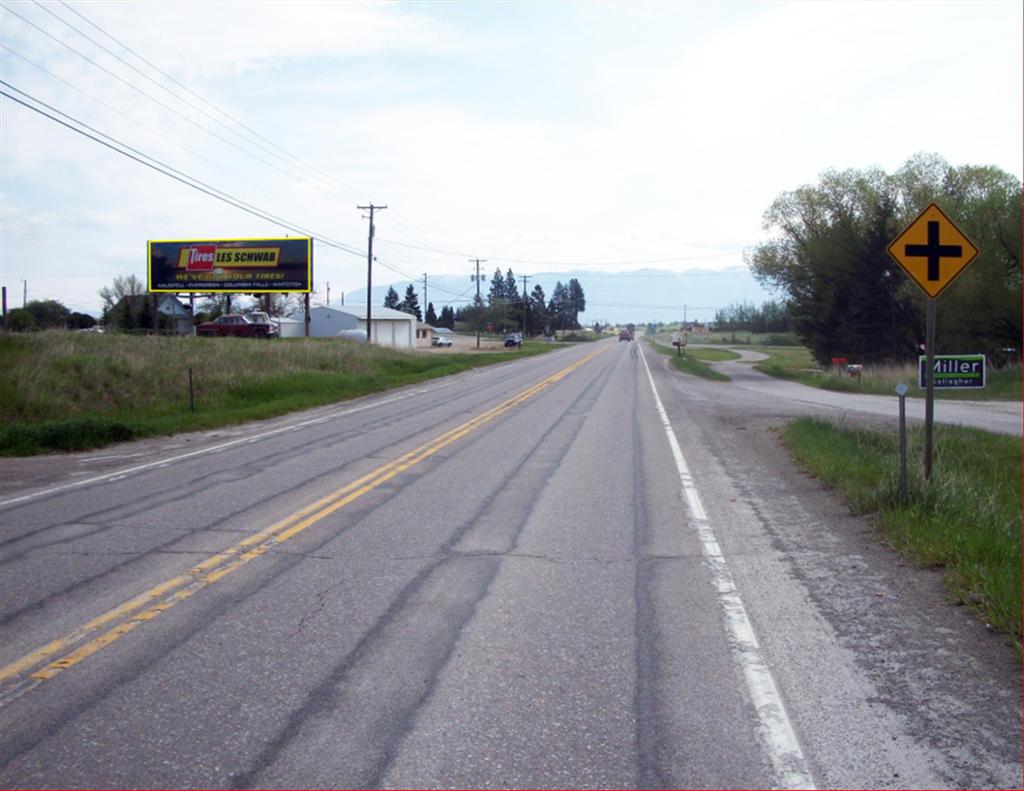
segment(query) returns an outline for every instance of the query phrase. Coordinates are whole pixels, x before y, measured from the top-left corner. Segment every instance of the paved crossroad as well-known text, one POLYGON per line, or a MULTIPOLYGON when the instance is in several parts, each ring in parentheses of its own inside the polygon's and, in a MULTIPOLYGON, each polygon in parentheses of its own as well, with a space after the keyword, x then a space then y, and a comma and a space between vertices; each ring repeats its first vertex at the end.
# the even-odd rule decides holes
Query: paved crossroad
POLYGON ((721 385, 683 378, 636 345, 606 341, 214 436, 178 439, 131 461, 111 450, 68 474, 57 469, 0 494, 0 704, 0 786, 401 787, 695 787, 1012 785, 1020 776, 1020 669, 1013 652, 965 611, 947 606, 935 575, 909 571, 817 485, 792 469, 770 432, 789 409, 780 403, 756 411, 721 385))

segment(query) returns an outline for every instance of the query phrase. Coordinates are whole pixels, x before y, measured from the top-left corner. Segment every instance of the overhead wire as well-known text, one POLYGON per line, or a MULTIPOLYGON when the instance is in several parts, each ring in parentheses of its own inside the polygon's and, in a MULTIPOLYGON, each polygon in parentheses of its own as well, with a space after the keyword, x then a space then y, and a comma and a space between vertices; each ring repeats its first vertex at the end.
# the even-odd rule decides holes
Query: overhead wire
MULTIPOLYGON (((318 183, 313 185, 336 197, 365 197, 364 193, 359 192, 321 169, 311 165, 254 130, 217 105, 209 101, 157 66, 65 2, 60 0, 62 5, 98 31, 161 75, 240 127, 284 154, 300 166, 307 176, 332 182, 349 194, 344 196, 318 183)), ((62 41, 21 14, 3 5, 2 7, 31 27, 60 44, 110 76, 215 138, 266 165, 291 178, 297 178, 295 173, 282 169, 211 130, 129 82, 70 45, 62 41)), ((185 99, 126 60, 36 0, 32 0, 37 6, 85 39, 130 69, 192 109, 201 110, 197 105, 185 99)), ((284 158, 236 131, 215 117, 209 117, 212 121, 243 140, 290 166, 294 166, 284 158)), ((405 225, 416 226, 407 220, 402 221, 402 215, 395 211, 395 216, 405 225)))
MULTIPOLYGON (((14 91, 115 143, 108 144, 6 93, 7 97, 75 131, 185 184, 253 215, 311 236, 328 245, 355 255, 365 255, 362 251, 300 227, 172 167, 100 131, 5 82, 14 91), (152 162, 147 162, 130 155, 115 146, 121 146, 152 162)), ((327 179, 353 195, 364 197, 361 193, 277 145, 148 60, 64 1, 59 0, 61 5, 155 71, 250 134, 262 140, 300 165, 305 173, 327 179)), ((121 77, 4 4, 3 9, 126 86, 208 134, 267 166, 292 178, 296 176, 218 134, 121 77)), ((595 266, 625 264, 653 264, 717 258, 736 255, 730 252, 710 255, 610 262, 557 261, 491 256, 489 260, 529 265, 595 266)), ((202 109, 165 86, 36 0, 32 0, 42 10, 133 71, 189 107, 197 110, 202 109)), ((2 45, 11 53, 111 110, 148 129, 145 125, 85 92, 16 52, 6 45, 2 45)), ((469 254, 379 237, 380 242, 422 251, 471 259, 469 254)), ((212 121, 246 142, 289 166, 294 166, 278 154, 255 142, 216 118, 210 117, 212 121)), ((160 136, 190 154, 253 186, 262 187, 226 169, 157 132, 160 136)), ((420 279, 389 261, 376 258, 380 265, 414 282, 420 279)), ((437 285, 435 289, 461 298, 465 294, 437 285)), ((669 309, 673 306, 646 306, 652 308, 669 309)), ((620 305, 606 304, 600 306, 615 307, 620 305)))
POLYGON ((85 22, 161 75, 200 101, 255 137, 263 141, 295 162, 336 184, 351 195, 360 199, 367 199, 367 196, 322 170, 312 165, 278 145, 216 104, 210 101, 147 59, 63 0, 58 0, 58 2, 85 22))
MULTIPOLYGON (((709 255, 652 259, 637 259, 614 261, 559 261, 502 257, 498 256, 490 256, 488 260, 509 263, 518 263, 534 265, 585 266, 605 266, 627 264, 648 264, 703 260, 732 256, 744 251, 739 250, 709 255)), ((455 257, 466 257, 473 258, 470 254, 417 245, 381 237, 377 241, 384 243, 455 257)))
POLYGON ((1 89, 0 94, 13 101, 67 128, 151 169, 229 205, 298 233, 313 237, 319 242, 354 255, 365 256, 364 252, 299 225, 283 219, 207 184, 127 145, 118 139, 94 129, 83 122, 46 104, 35 97, 1 80, 0 83, 34 102, 69 119, 71 124, 1 89), (91 135, 86 129, 97 133, 91 135), (101 135, 105 140, 95 135, 101 135))
POLYGON ((60 82, 94 102, 126 119, 188 154, 237 179, 270 195, 274 194, 264 186, 250 180, 224 167, 217 162, 183 145, 176 140, 97 97, 47 69, 14 49, 0 40, 0 47, 6 50, 11 54, 55 80, 60 82))
MULTIPOLYGON (((79 28, 60 16, 37 0, 32 1, 47 13, 140 76, 194 110, 206 113, 201 107, 178 94, 85 33, 79 28)), ((288 154, 294 162, 290 162, 279 154, 248 136, 241 133, 216 117, 207 115, 209 120, 253 146, 287 165, 294 167, 297 162, 308 175, 322 178, 322 174, 315 172, 300 159, 288 154)), ((149 66, 168 79, 172 79, 166 73, 144 59, 106 31, 66 4, 61 3, 117 44, 145 62, 149 66)), ((228 118, 235 124, 261 140, 266 139, 229 115, 225 111, 186 88, 179 81, 173 80, 209 107, 228 118)), ((357 193, 345 187, 353 195, 360 197, 357 193)))
POLYGON ((55 36, 22 15, 11 9, 6 5, 1 5, 3 9, 24 21, 28 25, 62 46, 110 76, 127 87, 209 135, 225 143, 238 151, 291 178, 295 178, 295 173, 284 169, 235 143, 191 118, 140 88, 55 36))

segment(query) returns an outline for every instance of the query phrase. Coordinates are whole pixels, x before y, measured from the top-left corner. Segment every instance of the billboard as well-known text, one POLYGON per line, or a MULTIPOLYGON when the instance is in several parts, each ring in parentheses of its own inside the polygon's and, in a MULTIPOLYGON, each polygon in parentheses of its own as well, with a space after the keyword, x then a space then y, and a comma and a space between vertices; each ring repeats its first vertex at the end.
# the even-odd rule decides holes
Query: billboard
POLYGON ((253 293, 311 292, 312 280, 312 239, 307 236, 281 239, 184 240, 152 240, 148 241, 148 291, 181 293, 198 292, 253 293))

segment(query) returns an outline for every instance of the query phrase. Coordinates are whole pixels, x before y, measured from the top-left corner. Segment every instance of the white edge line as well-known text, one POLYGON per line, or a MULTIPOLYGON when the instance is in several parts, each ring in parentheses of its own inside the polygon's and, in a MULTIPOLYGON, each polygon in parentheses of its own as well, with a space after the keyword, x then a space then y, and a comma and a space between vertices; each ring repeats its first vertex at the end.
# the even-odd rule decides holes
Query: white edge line
POLYGON ((771 673, 762 655, 755 633, 705 511, 675 433, 656 388, 653 377, 641 348, 640 355, 651 386, 657 410, 666 433, 682 484, 682 496, 701 543, 702 551, 723 609, 735 656, 742 668, 759 722, 760 736, 769 754, 778 787, 789 789, 815 789, 815 784, 771 673))

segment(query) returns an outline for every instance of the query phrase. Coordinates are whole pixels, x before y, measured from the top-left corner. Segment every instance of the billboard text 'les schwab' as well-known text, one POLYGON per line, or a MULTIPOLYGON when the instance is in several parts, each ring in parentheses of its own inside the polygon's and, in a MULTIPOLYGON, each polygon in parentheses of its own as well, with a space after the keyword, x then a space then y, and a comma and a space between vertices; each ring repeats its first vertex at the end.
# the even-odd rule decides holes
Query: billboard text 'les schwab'
POLYGON ((307 237, 280 239, 206 240, 152 240, 148 242, 149 262, 149 292, 225 292, 229 293, 288 292, 310 292, 312 279, 312 239, 307 237))

